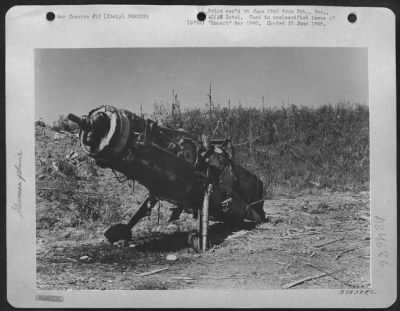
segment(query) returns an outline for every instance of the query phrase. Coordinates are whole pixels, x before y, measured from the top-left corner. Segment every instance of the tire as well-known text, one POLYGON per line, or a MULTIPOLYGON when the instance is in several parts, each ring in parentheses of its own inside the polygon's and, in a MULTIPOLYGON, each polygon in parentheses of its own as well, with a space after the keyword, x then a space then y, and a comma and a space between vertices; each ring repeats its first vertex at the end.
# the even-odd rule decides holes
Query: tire
POLYGON ((249 207, 248 214, 247 212, 247 217, 248 219, 253 221, 257 223, 255 224, 260 224, 264 222, 265 220, 265 216, 263 217, 260 212, 255 209, 256 208, 249 207))
POLYGON ((128 241, 132 239, 132 234, 131 229, 128 225, 124 224, 118 224, 111 226, 104 234, 104 235, 108 240, 111 244, 120 240, 124 240, 128 241))

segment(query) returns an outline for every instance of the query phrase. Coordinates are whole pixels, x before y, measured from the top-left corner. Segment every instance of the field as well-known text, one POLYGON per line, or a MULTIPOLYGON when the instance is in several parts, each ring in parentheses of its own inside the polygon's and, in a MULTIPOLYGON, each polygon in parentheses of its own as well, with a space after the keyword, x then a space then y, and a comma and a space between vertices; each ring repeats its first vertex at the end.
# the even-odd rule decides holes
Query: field
POLYGON ((277 289, 286 288, 364 288, 369 286, 369 136, 368 107, 341 103, 335 106, 328 105, 317 109, 292 106, 284 108, 258 110, 252 108, 214 109, 211 113, 198 109, 179 113, 172 121, 193 132, 204 132, 215 137, 229 134, 236 147, 235 160, 255 172, 264 181, 266 222, 255 227, 249 223, 239 228, 228 228, 220 223, 211 223, 211 235, 215 242, 209 251, 198 255, 187 244, 187 234, 196 228, 194 221, 186 214, 172 224, 167 223, 171 206, 166 201, 155 207, 151 216, 142 220, 133 230, 133 239, 127 244, 112 245, 105 241, 102 234, 112 223, 127 222, 146 194, 146 188, 130 182, 120 183, 110 170, 99 168, 81 151, 75 129, 62 118, 52 126, 36 122, 36 136, 37 286, 41 289, 160 289, 215 288, 277 289))

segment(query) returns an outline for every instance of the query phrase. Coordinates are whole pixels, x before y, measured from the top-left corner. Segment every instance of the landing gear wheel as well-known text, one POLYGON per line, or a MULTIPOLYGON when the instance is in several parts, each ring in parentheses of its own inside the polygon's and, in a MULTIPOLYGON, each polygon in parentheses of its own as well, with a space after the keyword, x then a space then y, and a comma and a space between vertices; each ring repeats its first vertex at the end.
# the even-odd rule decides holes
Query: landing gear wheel
POLYGON ((260 224, 264 222, 265 221, 265 217, 262 217, 259 212, 255 209, 250 207, 247 214, 247 218, 254 221, 256 224, 260 224))
POLYGON ((123 240, 130 241, 132 238, 132 234, 131 229, 128 225, 124 224, 118 224, 111 226, 104 234, 104 235, 108 240, 111 243, 118 242, 116 241, 123 240))

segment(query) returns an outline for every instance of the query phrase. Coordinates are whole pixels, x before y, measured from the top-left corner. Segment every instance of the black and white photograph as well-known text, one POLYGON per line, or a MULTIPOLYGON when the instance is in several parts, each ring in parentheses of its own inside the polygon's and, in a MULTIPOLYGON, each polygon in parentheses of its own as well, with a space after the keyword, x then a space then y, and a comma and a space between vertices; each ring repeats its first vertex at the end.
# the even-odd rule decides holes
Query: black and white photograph
POLYGON ((8 299, 16 306, 57 307, 376 307, 393 304, 396 268, 395 121, 394 19, 389 10, 379 8, 297 7, 237 7, 64 6, 36 8, 15 8, 8 14, 7 51, 7 257, 10 288, 8 299), (376 23, 367 23, 366 16, 386 17, 378 33, 372 30, 376 23), (166 16, 175 16, 177 20, 167 21, 166 16))
POLYGON ((369 124, 367 50, 362 48, 233 48, 56 49, 39 49, 35 51, 35 114, 37 285, 39 289, 214 289, 347 288, 370 289, 369 178, 369 124))

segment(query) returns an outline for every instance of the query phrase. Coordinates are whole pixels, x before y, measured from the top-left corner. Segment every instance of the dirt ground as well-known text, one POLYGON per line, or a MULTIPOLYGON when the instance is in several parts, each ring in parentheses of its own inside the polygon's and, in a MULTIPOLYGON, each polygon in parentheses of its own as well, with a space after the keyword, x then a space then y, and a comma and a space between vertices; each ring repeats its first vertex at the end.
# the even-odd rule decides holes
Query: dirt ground
POLYGON ((159 225, 153 221, 152 230, 133 230, 133 238, 129 245, 112 245, 104 240, 102 233, 106 228, 98 228, 93 232, 72 228, 51 230, 43 228, 37 230, 37 285, 39 289, 62 289, 67 290, 90 289, 102 290, 119 289, 282 289, 317 288, 365 288, 370 286, 370 253, 369 192, 336 192, 324 190, 309 190, 294 196, 282 195, 266 201, 264 207, 268 221, 255 227, 249 223, 233 230, 220 223, 210 223, 211 237, 214 244, 207 252, 198 254, 188 246, 187 235, 196 225, 187 214, 174 225, 169 225, 163 218, 159 225), (307 278, 304 282, 292 283, 307 278))

